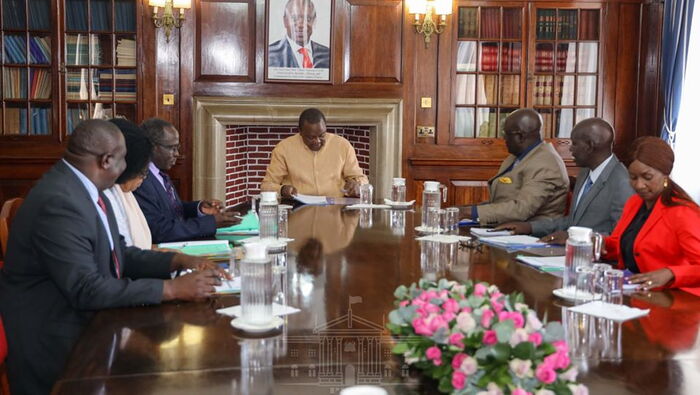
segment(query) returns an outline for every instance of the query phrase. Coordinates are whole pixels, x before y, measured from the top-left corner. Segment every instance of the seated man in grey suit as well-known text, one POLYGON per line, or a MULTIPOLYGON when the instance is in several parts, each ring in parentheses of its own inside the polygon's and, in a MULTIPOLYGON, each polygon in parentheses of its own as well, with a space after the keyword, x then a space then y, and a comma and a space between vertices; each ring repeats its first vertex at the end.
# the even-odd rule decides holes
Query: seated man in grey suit
POLYGON ((285 37, 269 45, 268 54, 268 67, 303 68, 329 68, 329 49, 325 46, 310 40, 316 21, 316 11, 312 0, 289 0, 286 5, 284 13, 284 24, 286 31, 285 37))
POLYGON ((158 252, 125 246, 124 238, 120 236, 112 208, 103 191, 112 186, 125 168, 126 147, 124 138, 117 125, 101 120, 88 120, 77 125, 70 138, 64 156, 31 189, 13 220, 4 267, 0 274, 0 308, 10 346, 6 365, 12 394, 47 394, 59 376, 71 350, 96 311, 116 307, 159 303, 168 299, 193 300, 206 298, 214 293, 214 286, 220 284, 219 276, 225 274, 206 260, 181 254, 158 252), (171 270, 200 269, 198 272, 170 279, 171 270))
POLYGON ((577 123, 572 132, 570 150, 576 164, 581 167, 573 193, 569 216, 555 219, 547 219, 530 222, 516 222, 503 224, 495 229, 510 229, 516 234, 530 234, 542 237, 543 241, 553 244, 564 244, 568 236, 566 230, 571 226, 579 226, 591 228, 597 232, 609 234, 616 225, 626 201, 634 192, 631 187, 627 170, 612 152, 614 137, 613 127, 602 118, 591 118, 577 123))

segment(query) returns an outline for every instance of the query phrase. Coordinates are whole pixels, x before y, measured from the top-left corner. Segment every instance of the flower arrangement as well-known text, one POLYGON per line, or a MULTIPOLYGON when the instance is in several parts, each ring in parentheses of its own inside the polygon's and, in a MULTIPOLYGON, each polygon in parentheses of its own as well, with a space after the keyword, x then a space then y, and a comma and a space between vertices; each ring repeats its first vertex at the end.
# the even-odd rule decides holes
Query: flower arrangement
POLYGON ((397 287, 395 293, 397 309, 390 312, 387 327, 398 340, 392 352, 404 356, 406 363, 415 366, 438 381, 438 389, 444 393, 491 395, 507 394, 516 395, 546 395, 561 394, 588 395, 588 388, 576 382, 577 370, 571 363, 562 325, 557 322, 542 323, 533 311, 525 304, 521 293, 505 295, 495 286, 484 283, 459 283, 443 279, 436 283, 422 280, 417 284, 397 287))

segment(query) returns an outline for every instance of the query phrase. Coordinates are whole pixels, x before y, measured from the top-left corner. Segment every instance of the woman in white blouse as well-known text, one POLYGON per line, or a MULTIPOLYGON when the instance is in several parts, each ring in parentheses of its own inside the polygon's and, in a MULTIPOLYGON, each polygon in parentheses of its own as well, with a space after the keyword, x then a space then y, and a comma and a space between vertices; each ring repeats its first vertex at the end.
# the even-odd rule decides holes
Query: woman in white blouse
POLYGON ((117 180, 113 187, 104 191, 105 194, 109 199, 115 215, 120 233, 124 238, 127 246, 135 246, 142 249, 151 249, 152 243, 151 234, 146 220, 132 192, 139 187, 148 173, 148 165, 153 148, 152 144, 145 135, 139 126, 125 119, 116 118, 109 121, 119 127, 124 136, 127 150, 126 159, 126 168, 117 180))

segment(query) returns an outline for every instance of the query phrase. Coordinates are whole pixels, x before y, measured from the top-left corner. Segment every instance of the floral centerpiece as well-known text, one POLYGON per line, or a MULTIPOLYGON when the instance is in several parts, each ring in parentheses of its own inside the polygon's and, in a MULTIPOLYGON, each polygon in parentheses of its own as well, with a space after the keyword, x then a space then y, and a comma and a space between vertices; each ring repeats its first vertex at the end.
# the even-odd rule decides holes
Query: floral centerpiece
POLYGON ((474 394, 550 395, 555 394, 587 395, 588 391, 585 386, 576 382, 577 370, 571 363, 562 325, 557 322, 542 323, 533 311, 525 304, 521 293, 505 295, 495 286, 484 283, 459 283, 443 279, 436 283, 422 280, 417 284, 398 287, 395 292, 397 308, 390 313, 387 327, 398 340, 392 352, 403 355, 407 364, 417 367, 439 382, 438 389, 443 393, 474 394))

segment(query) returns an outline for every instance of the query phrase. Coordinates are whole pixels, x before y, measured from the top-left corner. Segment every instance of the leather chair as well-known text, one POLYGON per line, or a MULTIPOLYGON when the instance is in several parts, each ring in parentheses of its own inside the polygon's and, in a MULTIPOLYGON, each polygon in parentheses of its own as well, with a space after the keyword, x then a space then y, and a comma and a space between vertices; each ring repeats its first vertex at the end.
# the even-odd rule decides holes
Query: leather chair
POLYGON ((17 211, 23 202, 23 198, 13 198, 15 199, 10 199, 5 202, 0 210, 0 252, 2 252, 3 258, 6 252, 10 225, 17 211))

